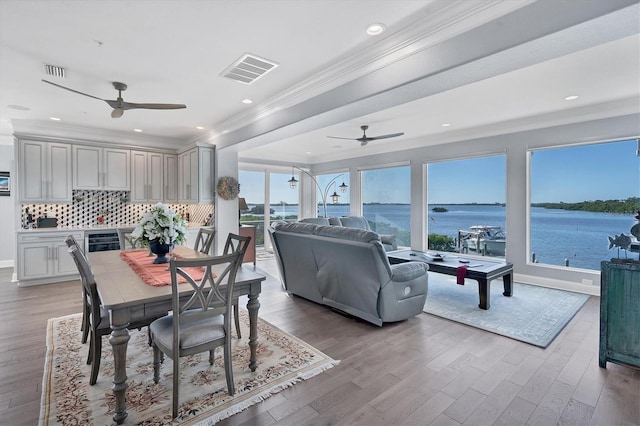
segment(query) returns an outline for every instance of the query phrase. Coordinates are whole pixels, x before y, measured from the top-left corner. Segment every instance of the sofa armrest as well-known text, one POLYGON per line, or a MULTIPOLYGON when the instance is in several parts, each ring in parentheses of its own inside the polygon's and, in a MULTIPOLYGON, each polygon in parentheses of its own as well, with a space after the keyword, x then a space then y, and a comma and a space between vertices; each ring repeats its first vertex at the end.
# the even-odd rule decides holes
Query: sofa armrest
POLYGON ((428 270, 428 264, 421 262, 408 262, 404 263, 391 265, 391 271, 392 273, 391 280, 395 282, 403 282, 410 281, 414 279, 422 276, 426 274, 428 270))
POLYGON ((382 244, 384 245, 388 245, 392 247, 392 250, 396 250, 398 249, 397 242, 397 237, 394 235, 380 235, 380 239, 382 244))

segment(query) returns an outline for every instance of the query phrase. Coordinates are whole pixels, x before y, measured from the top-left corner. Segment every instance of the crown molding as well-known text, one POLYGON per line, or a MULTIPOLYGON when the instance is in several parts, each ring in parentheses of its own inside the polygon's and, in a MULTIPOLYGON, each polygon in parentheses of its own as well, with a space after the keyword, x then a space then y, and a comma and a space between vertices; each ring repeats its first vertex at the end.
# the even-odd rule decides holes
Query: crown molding
POLYGON ((127 132, 123 132, 77 126, 72 126, 61 123, 52 123, 40 120, 12 120, 14 134, 35 136, 51 138, 63 140, 82 141, 93 143, 97 143, 119 145, 130 145, 151 148, 167 149, 175 151, 184 145, 184 141, 179 139, 141 134, 137 134, 133 135, 127 132))

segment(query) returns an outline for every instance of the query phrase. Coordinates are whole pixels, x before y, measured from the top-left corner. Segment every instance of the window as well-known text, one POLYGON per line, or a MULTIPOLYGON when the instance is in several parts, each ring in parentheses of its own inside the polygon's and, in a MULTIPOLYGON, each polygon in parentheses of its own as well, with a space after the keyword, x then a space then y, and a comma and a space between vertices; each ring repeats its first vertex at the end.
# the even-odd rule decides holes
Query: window
POLYGON ((327 217, 333 217, 348 216, 350 212, 350 188, 348 187, 349 177, 349 172, 329 174, 319 175, 315 176, 320 187, 320 189, 317 188, 318 213, 318 217, 324 217, 323 196, 326 196, 326 201, 327 217), (332 196, 334 193, 338 195, 338 201, 334 203, 332 196))
POLYGON ((271 220, 278 220, 297 221, 299 212, 299 191, 290 189, 289 180, 292 174, 274 173, 270 173, 270 195, 269 193, 271 220))
POLYGON ((362 189, 362 206, 363 216, 368 220, 372 230, 380 234, 391 234, 397 236, 398 246, 410 247, 410 193, 411 187, 409 166, 403 166, 361 171, 362 189))
POLYGON ((249 211, 240 211, 240 224, 256 225, 256 244, 260 245, 264 244, 264 220, 265 184, 265 173, 262 171, 246 171, 240 170, 239 173, 240 192, 239 197, 245 198, 249 211))
MULTIPOLYGON (((600 261, 618 256, 618 252, 609 250, 608 237, 624 233, 629 236, 631 227, 635 224, 634 213, 640 209, 640 148, 637 140, 613 142, 530 151, 530 262, 596 270, 600 270, 600 261)), ((622 249, 619 257, 625 257, 622 249)))
POLYGON ((446 161, 428 164, 427 172, 427 204, 426 227, 428 231, 427 246, 429 250, 451 252, 459 252, 497 257, 505 257, 506 237, 505 221, 506 217, 505 194, 506 160, 504 154, 470 159, 446 161))

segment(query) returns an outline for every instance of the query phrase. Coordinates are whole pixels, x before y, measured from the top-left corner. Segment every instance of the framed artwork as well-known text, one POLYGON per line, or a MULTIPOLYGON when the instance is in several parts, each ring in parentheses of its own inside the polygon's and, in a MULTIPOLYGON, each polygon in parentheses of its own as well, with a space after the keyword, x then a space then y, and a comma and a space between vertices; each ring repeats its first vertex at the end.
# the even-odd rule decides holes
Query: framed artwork
POLYGON ((0 172, 0 196, 10 196, 10 173, 8 172, 0 172))

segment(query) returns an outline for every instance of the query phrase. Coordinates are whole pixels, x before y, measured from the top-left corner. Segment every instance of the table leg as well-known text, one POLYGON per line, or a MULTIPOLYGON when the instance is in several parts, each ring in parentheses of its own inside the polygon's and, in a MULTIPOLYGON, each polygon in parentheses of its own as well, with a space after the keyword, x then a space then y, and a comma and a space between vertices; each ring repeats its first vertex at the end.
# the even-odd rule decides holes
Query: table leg
POLYGON ((489 285, 488 281, 485 279, 478 279, 479 298, 480 302, 479 306, 481 309, 488 310, 490 306, 490 302, 489 285))
POLYGON ((503 284, 504 290, 503 295, 509 297, 513 295, 512 274, 510 273, 503 276, 503 284))
POLYGON ((115 412, 112 419, 118 424, 122 424, 128 415, 126 408, 125 396, 127 387, 126 362, 126 355, 128 342, 130 338, 128 327, 129 323, 128 314, 122 315, 118 313, 110 312, 112 332, 109 338, 109 341, 113 348, 114 364, 114 370, 113 391, 116 399, 115 412))
POLYGON ((248 296, 247 309, 249 314, 250 326, 249 344, 250 350, 250 361, 249 366, 251 371, 255 371, 257 367, 257 354, 256 354, 258 342, 258 329, 257 325, 258 319, 258 310, 260 306, 258 299, 258 293, 251 292, 248 296))

